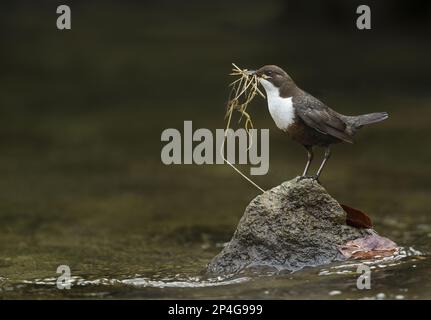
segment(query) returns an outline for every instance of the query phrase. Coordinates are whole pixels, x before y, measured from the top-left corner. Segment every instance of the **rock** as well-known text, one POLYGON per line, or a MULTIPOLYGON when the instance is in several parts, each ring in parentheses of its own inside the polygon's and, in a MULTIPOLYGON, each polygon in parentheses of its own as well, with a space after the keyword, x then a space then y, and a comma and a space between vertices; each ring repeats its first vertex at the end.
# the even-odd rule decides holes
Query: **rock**
POLYGON ((299 180, 295 178, 280 185, 254 198, 247 207, 230 242, 224 248, 208 265, 208 272, 218 274, 229 274, 236 273, 246 268, 264 267, 279 270, 295 271, 305 267, 312 267, 346 259, 338 249, 349 241, 375 234, 372 229, 358 229, 346 225, 346 214, 338 202, 328 194, 326 190, 318 183, 310 179, 299 180))
POLYGON ((380 235, 374 234, 368 236, 350 241, 340 247, 339 250, 345 258, 362 259, 370 259, 374 258, 391 256, 397 253, 400 249, 396 244, 396 243, 387 238, 379 236, 380 235))

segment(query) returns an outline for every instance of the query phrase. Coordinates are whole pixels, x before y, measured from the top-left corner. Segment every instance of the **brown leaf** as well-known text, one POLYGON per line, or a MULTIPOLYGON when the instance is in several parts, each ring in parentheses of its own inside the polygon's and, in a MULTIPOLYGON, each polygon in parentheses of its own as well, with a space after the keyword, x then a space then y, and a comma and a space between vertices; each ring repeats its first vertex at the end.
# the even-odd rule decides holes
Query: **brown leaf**
POLYGON ((380 236, 376 234, 373 234, 368 236, 350 241, 349 241, 344 245, 339 247, 339 251, 347 258, 360 259, 368 259, 378 257, 383 257, 392 255, 398 251, 396 243, 387 238, 380 236))
POLYGON ((372 228, 372 222, 369 216, 363 212, 357 209, 348 206, 343 204, 341 204, 342 209, 343 208, 346 213, 346 224, 357 228, 372 228))

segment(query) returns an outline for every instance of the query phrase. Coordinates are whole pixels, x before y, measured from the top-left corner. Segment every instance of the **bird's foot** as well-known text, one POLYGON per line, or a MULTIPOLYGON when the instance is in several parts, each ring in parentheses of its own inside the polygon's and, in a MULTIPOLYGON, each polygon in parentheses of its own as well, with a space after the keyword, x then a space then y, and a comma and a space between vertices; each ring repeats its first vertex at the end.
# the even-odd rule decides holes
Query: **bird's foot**
POLYGON ((302 180, 309 179, 316 181, 320 184, 319 177, 316 175, 314 175, 310 176, 307 175, 303 176, 299 176, 297 180, 298 182, 302 180))

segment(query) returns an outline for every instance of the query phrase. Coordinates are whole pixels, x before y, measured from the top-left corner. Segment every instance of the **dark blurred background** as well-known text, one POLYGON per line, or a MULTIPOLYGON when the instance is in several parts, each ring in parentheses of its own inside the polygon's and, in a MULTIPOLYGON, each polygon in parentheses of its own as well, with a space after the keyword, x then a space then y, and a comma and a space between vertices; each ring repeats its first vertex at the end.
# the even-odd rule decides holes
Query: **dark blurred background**
MULTIPOLYGON (((298 85, 341 113, 348 114, 389 111, 390 120, 366 128, 357 135, 357 145, 337 145, 322 178, 323 185, 340 201, 369 212, 377 226, 402 244, 412 242, 415 226, 430 224, 430 185, 431 83, 431 2, 422 0, 378 1, 277 1, 2 1, 0 5, 0 243, 0 272, 9 279, 49 276, 60 262, 69 262, 82 274, 147 272, 189 263, 192 256, 203 258, 189 270, 198 270, 219 249, 213 244, 228 240, 247 204, 258 192, 227 166, 165 166, 160 162, 161 132, 170 126, 182 130, 183 120, 193 120, 194 128, 222 128, 232 61, 244 68, 255 68, 265 64, 279 64, 295 79, 298 85), (56 28, 56 6, 68 4, 72 12, 72 30, 61 31, 56 28), (371 6, 372 30, 356 29, 356 7, 362 4, 371 6), (190 253, 189 248, 203 250, 200 254, 190 253)), ((254 177, 257 183, 267 189, 300 174, 307 156, 302 148, 289 140, 275 128, 263 99, 257 98, 250 107, 256 128, 270 128, 270 170, 267 176, 254 177)))

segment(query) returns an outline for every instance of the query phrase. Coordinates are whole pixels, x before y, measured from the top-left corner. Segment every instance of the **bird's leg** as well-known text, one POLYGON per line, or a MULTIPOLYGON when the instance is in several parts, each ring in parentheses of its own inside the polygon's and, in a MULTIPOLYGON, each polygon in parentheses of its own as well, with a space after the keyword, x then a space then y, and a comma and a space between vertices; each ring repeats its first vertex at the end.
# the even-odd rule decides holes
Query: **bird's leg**
POLYGON ((311 163, 314 157, 312 146, 304 145, 307 151, 307 155, 308 157, 306 165, 304 169, 304 171, 302 175, 299 179, 311 178, 312 177, 307 177, 307 173, 311 163))
POLYGON ((327 161, 330 157, 331 154, 330 147, 328 146, 325 151, 324 158, 317 172, 315 179, 318 180, 323 169, 327 161))
POLYGON ((306 165, 304 171, 302 175, 304 177, 306 176, 310 165, 312 161, 314 156, 312 146, 305 146, 305 147, 307 151, 307 155, 308 157, 306 165))

